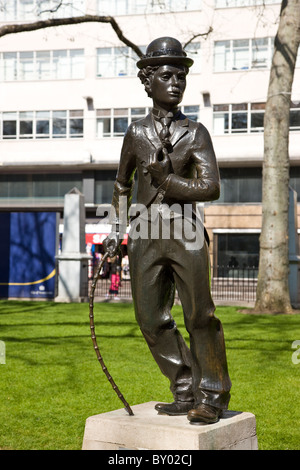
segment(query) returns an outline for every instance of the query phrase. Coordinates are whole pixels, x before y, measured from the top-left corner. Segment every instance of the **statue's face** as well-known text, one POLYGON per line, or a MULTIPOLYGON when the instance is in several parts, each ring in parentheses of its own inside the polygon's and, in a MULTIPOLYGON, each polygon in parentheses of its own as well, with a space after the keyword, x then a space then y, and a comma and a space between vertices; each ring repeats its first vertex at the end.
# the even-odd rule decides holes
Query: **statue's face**
POLYGON ((163 65, 155 71, 148 86, 152 97, 154 106, 165 110, 169 110, 177 106, 182 101, 184 92, 186 87, 186 73, 184 67, 169 65, 163 65))

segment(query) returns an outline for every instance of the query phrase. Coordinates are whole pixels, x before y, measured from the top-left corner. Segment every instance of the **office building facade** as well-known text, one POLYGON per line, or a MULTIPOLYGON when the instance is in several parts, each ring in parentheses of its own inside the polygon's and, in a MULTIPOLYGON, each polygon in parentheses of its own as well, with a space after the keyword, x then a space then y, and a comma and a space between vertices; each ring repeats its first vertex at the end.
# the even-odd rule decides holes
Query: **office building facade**
MULTIPOLYGON (((152 105, 136 75, 136 54, 119 39, 109 23, 89 22, 8 35, 0 38, 0 211, 44 210, 60 212, 63 224, 63 197, 75 186, 85 195, 87 241, 91 244, 101 244, 105 230, 96 215, 98 205, 110 203, 124 133, 131 122, 145 116, 152 105)), ((258 266, 258 241, 261 225, 261 190, 263 151, 263 122, 274 40, 278 26, 280 2, 256 0, 134 0, 75 0, 62 3, 56 0, 14 0, 0 4, 0 24, 29 23, 40 19, 88 15, 111 15, 116 19, 124 35, 143 50, 150 41, 159 36, 174 36, 183 43, 194 64, 188 76, 182 111, 191 118, 202 122, 211 134, 221 173, 221 198, 217 201, 204 205, 205 224, 211 240, 210 249, 213 265, 258 266)), ((300 193, 300 60, 298 54, 290 113, 290 142, 291 186, 300 193)))

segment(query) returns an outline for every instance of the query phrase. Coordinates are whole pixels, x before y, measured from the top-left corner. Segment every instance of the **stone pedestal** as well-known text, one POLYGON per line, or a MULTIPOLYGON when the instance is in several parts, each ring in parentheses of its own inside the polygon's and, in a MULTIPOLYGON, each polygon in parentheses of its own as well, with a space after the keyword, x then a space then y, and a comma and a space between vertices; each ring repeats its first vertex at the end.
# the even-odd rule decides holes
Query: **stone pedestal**
POLYGON ((59 264, 58 275, 59 273, 58 284, 58 296, 54 299, 58 302, 79 302, 88 300, 88 261, 92 257, 86 253, 85 236, 85 216, 84 197, 77 188, 73 188, 70 192, 65 195, 64 204, 64 228, 62 244, 62 252, 57 257, 59 264))
POLYGON ((125 409, 117 410, 89 417, 86 421, 82 450, 89 450, 221 450, 257 450, 256 422, 254 414, 243 412, 226 411, 220 421, 212 425, 190 424, 186 416, 174 416, 158 415, 154 407, 157 402, 150 402, 142 404, 131 406, 134 416, 129 416, 125 409))

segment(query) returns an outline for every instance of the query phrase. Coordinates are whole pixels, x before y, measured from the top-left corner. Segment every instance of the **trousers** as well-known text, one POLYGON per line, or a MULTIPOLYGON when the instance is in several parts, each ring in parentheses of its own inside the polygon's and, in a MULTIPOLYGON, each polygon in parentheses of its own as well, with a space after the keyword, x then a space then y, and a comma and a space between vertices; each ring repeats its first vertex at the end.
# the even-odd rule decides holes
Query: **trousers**
POLYGON ((231 383, 228 372, 223 329, 220 321, 215 315, 215 306, 211 297, 209 275, 210 270, 208 248, 206 240, 196 249, 187 249, 187 243, 184 237, 175 239, 172 235, 168 238, 132 238, 129 232, 128 250, 133 300, 137 322, 153 356, 161 371, 170 380, 170 389, 176 401, 193 401, 197 407, 202 402, 225 410, 229 404, 231 383), (190 346, 186 343, 173 318, 171 312, 174 300, 175 289, 177 289, 182 306, 186 330, 189 334, 190 346))

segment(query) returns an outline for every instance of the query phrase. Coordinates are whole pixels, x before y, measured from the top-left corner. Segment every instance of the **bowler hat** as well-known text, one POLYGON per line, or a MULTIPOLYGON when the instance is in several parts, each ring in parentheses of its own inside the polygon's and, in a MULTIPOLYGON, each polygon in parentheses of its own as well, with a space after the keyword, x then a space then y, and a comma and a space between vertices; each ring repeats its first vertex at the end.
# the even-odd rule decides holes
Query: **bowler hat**
POLYGON ((181 43, 177 39, 170 37, 162 37, 152 41, 148 46, 146 50, 146 54, 137 62, 137 67, 140 69, 147 66, 174 64, 175 65, 184 65, 188 67, 191 67, 193 63, 193 59, 187 57, 187 55, 183 49, 181 43))

